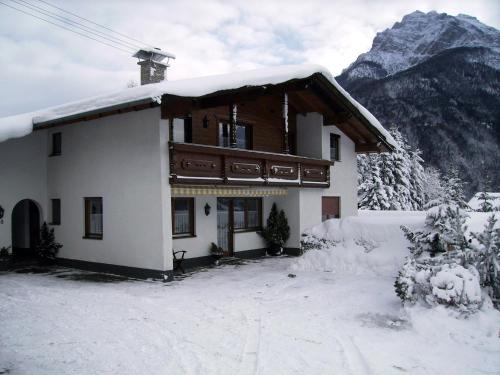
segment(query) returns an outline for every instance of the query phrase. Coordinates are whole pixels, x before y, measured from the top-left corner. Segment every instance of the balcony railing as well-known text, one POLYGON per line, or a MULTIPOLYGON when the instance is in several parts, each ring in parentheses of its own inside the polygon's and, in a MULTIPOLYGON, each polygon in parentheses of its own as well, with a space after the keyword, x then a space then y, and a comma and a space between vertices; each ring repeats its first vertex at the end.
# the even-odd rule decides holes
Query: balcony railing
POLYGON ((170 143, 170 184, 229 185, 258 185, 325 188, 330 186, 330 167, 333 163, 331 161, 284 154, 264 152, 184 143, 170 143))

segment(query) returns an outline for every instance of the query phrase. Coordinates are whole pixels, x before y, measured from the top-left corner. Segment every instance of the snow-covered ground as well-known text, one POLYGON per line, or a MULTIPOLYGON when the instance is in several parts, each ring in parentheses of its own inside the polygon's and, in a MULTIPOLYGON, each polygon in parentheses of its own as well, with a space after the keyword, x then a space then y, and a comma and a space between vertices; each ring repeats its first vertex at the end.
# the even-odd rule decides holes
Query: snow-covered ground
POLYGON ((310 252, 300 258, 269 258, 240 265, 227 265, 196 273, 188 278, 170 283, 139 281, 96 283, 56 277, 69 273, 38 274, 0 274, 0 372, 9 370, 11 374, 343 374, 498 374, 500 367, 500 313, 490 308, 464 319, 443 308, 429 309, 418 307, 403 309, 393 290, 394 276, 405 255, 405 241, 398 228, 401 224, 417 227, 423 223, 423 213, 365 214, 338 222, 334 219, 314 231, 325 234, 338 243, 333 249, 310 252))

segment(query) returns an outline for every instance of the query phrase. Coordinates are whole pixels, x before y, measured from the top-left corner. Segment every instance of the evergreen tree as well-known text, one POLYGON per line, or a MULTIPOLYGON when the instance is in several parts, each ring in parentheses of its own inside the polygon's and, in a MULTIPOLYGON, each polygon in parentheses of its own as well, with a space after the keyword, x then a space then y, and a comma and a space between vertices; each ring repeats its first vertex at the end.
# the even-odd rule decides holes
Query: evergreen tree
POLYGON ((464 183, 461 179, 457 168, 452 168, 448 173, 444 182, 445 194, 451 202, 457 205, 462 209, 471 210, 465 198, 464 187, 464 183))
POLYGON ((478 245, 473 246, 475 251, 470 254, 468 259, 477 269, 480 275, 481 285, 486 288, 491 298, 500 303, 500 228, 495 228, 497 221, 495 215, 491 215, 488 220, 482 233, 471 232, 472 237, 477 241, 478 245))
POLYGON ((486 192, 480 192, 478 198, 478 199, 480 203, 479 207, 477 211, 482 212, 492 212, 494 211, 494 207, 493 202, 494 200, 492 196, 486 192))
POLYGON ((390 207, 389 197, 387 195, 384 185, 380 176, 380 173, 378 165, 378 159, 369 154, 367 161, 369 172, 367 175, 367 179, 359 186, 359 192, 361 195, 359 199, 359 207, 363 209, 374 210, 388 210, 390 207))
POLYGON ((423 190, 424 198, 423 203, 424 201, 423 207, 426 207, 430 202, 435 201, 440 201, 444 194, 444 190, 443 185, 441 181, 441 174, 436 168, 432 167, 428 167, 424 169, 423 190))
POLYGON ((387 153, 364 155, 358 157, 358 189, 359 207, 364 209, 381 210, 417 210, 422 209, 425 198, 424 186, 425 176, 419 149, 412 150, 400 132, 394 126, 390 131, 398 146, 393 152, 387 153))
POLYGON ((40 241, 36 248, 38 257, 44 261, 54 261, 60 248, 64 247, 59 243, 55 241, 54 229, 49 229, 48 225, 44 222, 40 230, 40 241))
POLYGON ((410 172, 409 176, 410 182, 409 184, 411 188, 410 190, 412 205, 412 210, 422 210, 426 201, 425 185, 427 177, 423 165, 424 160, 421 157, 421 152, 418 148, 409 152, 410 156, 410 172))
POLYGON ((275 255, 282 252, 284 246, 289 237, 290 229, 286 216, 283 210, 278 211, 277 207, 275 203, 273 203, 270 214, 267 220, 266 227, 262 232, 262 235, 268 245, 270 254, 275 255))

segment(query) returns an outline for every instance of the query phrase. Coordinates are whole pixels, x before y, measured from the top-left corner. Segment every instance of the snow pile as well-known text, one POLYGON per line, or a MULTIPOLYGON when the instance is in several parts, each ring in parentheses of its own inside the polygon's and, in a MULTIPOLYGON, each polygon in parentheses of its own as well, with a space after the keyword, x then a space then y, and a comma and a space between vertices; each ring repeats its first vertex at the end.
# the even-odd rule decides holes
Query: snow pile
POLYGON ((0 142, 13 138, 22 137, 31 133, 33 129, 33 113, 24 114, 0 118, 0 142))
POLYGON ((359 216, 342 219, 332 219, 312 228, 305 233, 304 242, 317 244, 317 249, 306 251, 303 256, 297 259, 291 266, 293 270, 324 271, 333 272, 337 274, 352 274, 357 275, 366 274, 390 276, 394 277, 404 261, 407 251, 408 243, 399 227, 403 224, 414 229, 424 226, 425 212, 379 211, 360 211, 359 216))
POLYGON ((397 148, 396 144, 391 136, 374 116, 346 92, 335 80, 329 71, 322 66, 306 64, 302 65, 291 65, 272 67, 241 72, 173 81, 167 81, 130 88, 69 103, 64 105, 53 107, 33 113, 10 117, 0 120, 0 141, 22 136, 29 134, 34 124, 57 120, 71 116, 81 114, 125 104, 132 104, 142 101, 159 101, 162 95, 167 94, 185 97, 198 97, 214 93, 219 91, 236 89, 245 87, 274 85, 297 79, 304 79, 318 73, 323 75, 369 122, 385 139, 388 143, 397 148))

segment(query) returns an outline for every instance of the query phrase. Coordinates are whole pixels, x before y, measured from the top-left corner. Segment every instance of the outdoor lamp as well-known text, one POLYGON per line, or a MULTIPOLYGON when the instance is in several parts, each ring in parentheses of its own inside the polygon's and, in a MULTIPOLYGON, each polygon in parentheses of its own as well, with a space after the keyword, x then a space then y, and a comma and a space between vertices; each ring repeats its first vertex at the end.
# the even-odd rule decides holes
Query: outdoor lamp
POLYGON ((204 207, 205 213, 207 217, 210 213, 211 207, 207 202, 206 205, 204 207))

